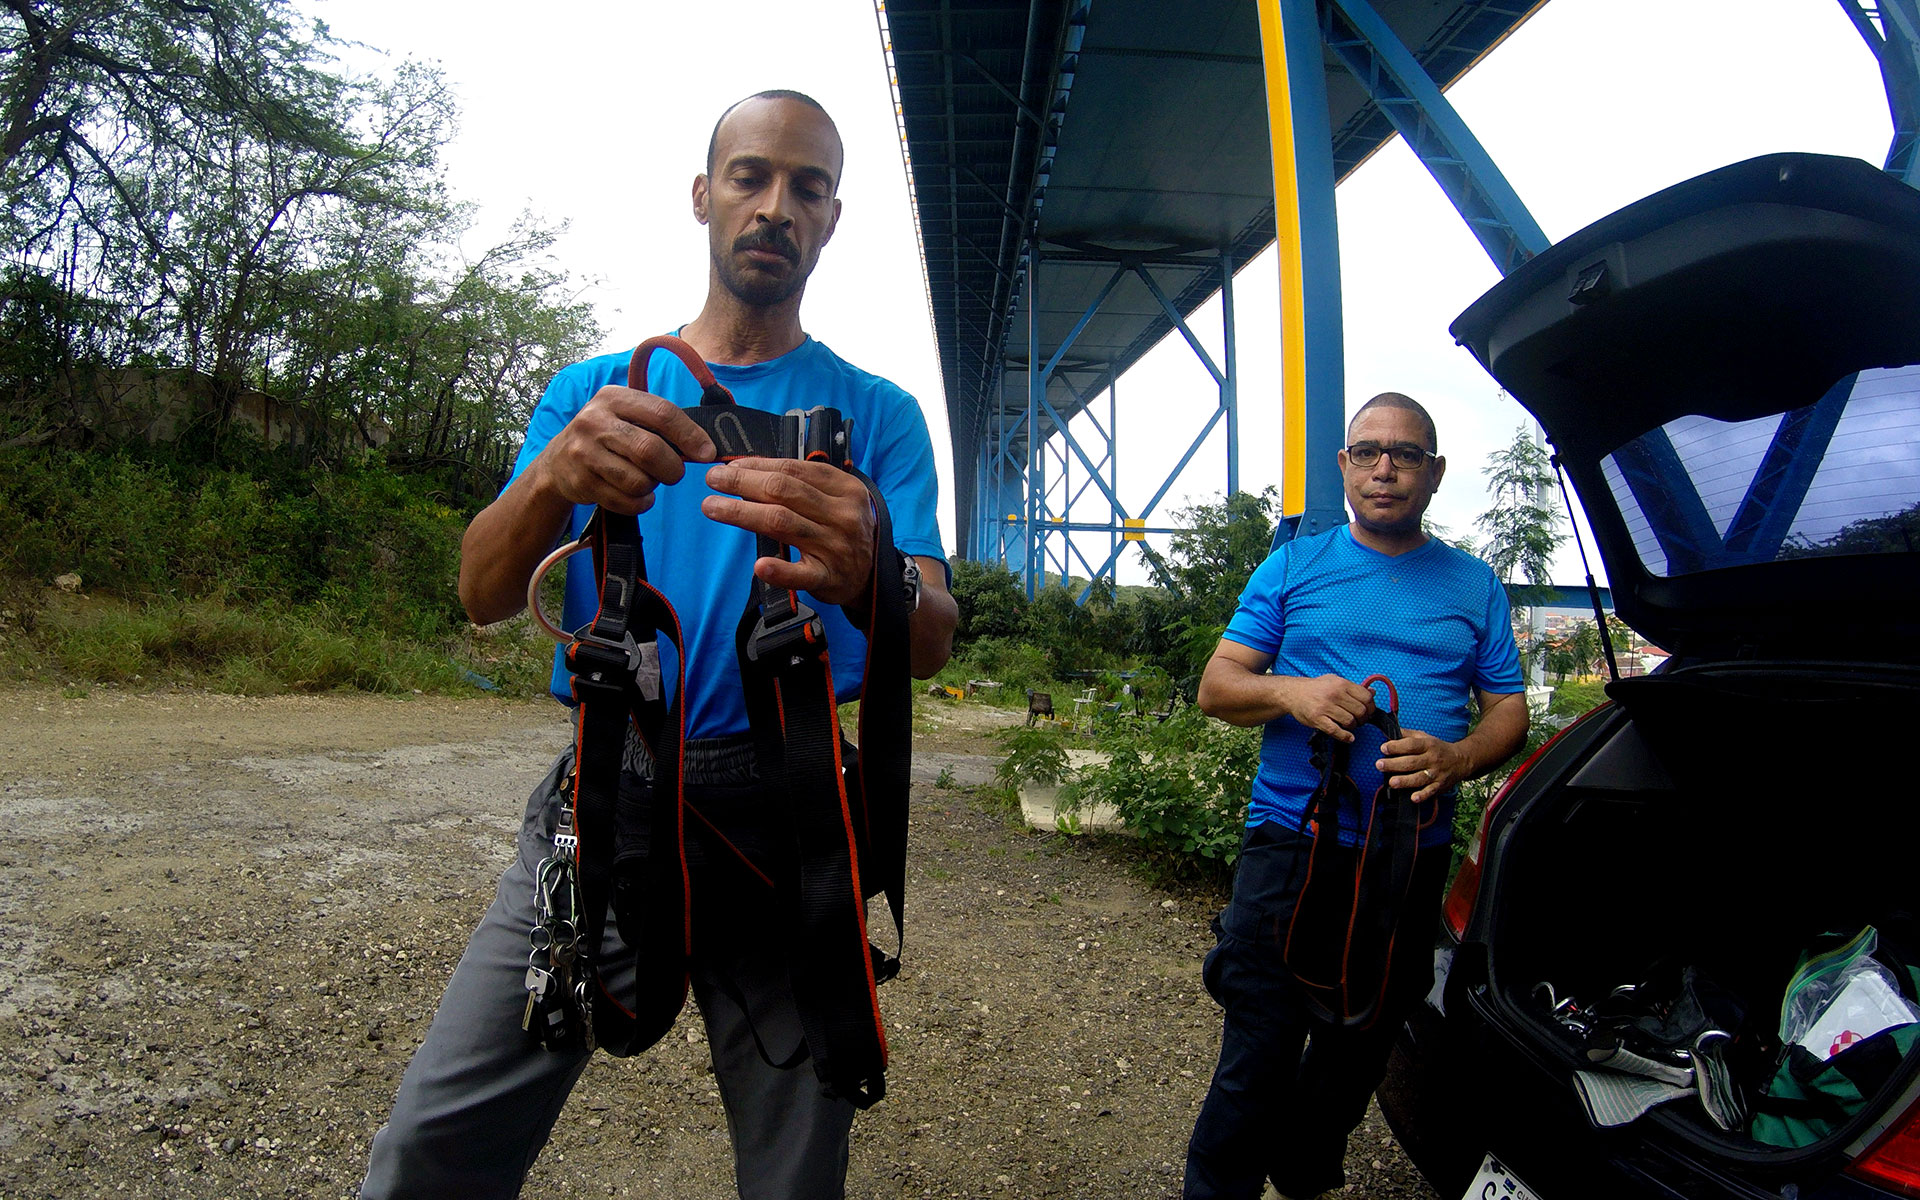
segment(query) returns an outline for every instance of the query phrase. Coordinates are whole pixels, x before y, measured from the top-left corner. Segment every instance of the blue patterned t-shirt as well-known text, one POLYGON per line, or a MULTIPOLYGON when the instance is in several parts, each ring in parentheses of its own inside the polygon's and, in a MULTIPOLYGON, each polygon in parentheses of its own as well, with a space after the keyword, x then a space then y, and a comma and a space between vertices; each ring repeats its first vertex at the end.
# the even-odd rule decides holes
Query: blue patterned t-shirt
MULTIPOLYGON (((1398 690, 1400 726, 1454 742, 1466 734, 1472 688, 1498 695, 1524 690, 1506 592, 1487 563, 1437 539, 1396 557, 1362 546, 1346 526, 1284 544, 1257 568, 1243 591, 1225 639, 1274 657, 1273 674, 1309 678, 1333 673, 1358 684, 1371 675, 1386 675, 1398 690)), ((1309 729, 1286 715, 1266 725, 1248 820, 1298 827, 1318 779, 1309 761, 1309 729)), ((1369 727, 1362 727, 1353 746, 1350 772, 1362 796, 1371 796, 1383 781, 1373 766, 1381 738, 1369 727)), ((1454 796, 1447 794, 1421 843, 1436 846, 1449 840, 1454 796)), ((1358 835, 1343 820, 1341 842, 1355 845, 1358 835)), ((1376 704, 1387 707, 1386 688, 1375 685, 1376 704)))
MULTIPOLYGON (((681 482, 656 488, 654 506, 638 517, 649 577, 678 612, 689 653, 687 735, 708 738, 745 733, 748 727, 736 656, 735 631, 748 597, 757 540, 752 533, 715 522, 700 511, 709 464, 690 463, 681 482)), ((812 337, 776 359, 744 366, 711 364, 714 374, 741 405, 777 413, 826 405, 853 419, 851 454, 854 464, 875 481, 889 508, 896 547, 905 554, 945 559, 937 524, 938 483, 927 425, 915 398, 894 384, 850 365, 812 337)), ((604 385, 625 385, 632 351, 620 351, 568 366, 554 378, 534 413, 514 470, 515 479, 604 385)), ((858 696, 865 667, 866 639, 848 623, 838 608, 801 593, 823 620, 836 690, 843 702, 858 696)), ((646 390, 685 407, 700 403, 700 387, 675 355, 658 350, 649 358, 646 390)), ((575 630, 592 618, 598 602, 588 553, 568 559, 562 627, 575 630)), ((557 653, 551 687, 556 699, 572 703, 564 661, 557 653)), ((661 639, 662 668, 670 688, 678 667, 674 648, 661 639)), ((593 510, 591 505, 576 506, 566 537, 578 538, 593 510)))

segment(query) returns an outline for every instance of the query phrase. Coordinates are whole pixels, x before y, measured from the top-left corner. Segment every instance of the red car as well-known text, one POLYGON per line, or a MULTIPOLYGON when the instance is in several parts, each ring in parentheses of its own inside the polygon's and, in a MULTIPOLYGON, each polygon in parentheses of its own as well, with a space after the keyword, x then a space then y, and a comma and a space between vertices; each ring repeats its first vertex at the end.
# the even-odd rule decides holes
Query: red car
POLYGON ((1619 617, 1672 656, 1656 674, 1611 682, 1608 702, 1565 729, 1514 774, 1487 811, 1445 903, 1433 992, 1409 1021, 1379 1097, 1391 1126, 1444 1199, 1721 1198, 1808 1200, 1920 1195, 1920 639, 1920 192, 1855 159, 1780 154, 1733 165, 1653 195, 1575 234, 1504 279, 1456 320, 1452 332, 1541 421, 1588 517, 1619 617))

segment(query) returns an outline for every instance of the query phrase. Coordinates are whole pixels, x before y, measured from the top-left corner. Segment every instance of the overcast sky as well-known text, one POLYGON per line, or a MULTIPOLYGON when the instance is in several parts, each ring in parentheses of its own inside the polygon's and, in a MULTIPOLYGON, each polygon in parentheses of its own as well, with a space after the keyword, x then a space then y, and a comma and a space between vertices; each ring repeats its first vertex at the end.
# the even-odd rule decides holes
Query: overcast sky
MULTIPOLYGON (((682 323, 697 313, 706 284, 705 237, 691 219, 689 193, 714 117, 734 98, 769 87, 794 87, 818 98, 836 118, 847 146, 843 220, 809 287, 803 318, 809 331, 854 363, 892 379, 921 399, 942 471, 943 528, 952 551, 951 460, 936 352, 875 14, 870 0, 716 0, 689 6, 559 0, 543 5, 377 0, 301 0, 336 33, 392 55, 440 62, 465 114, 446 161, 453 193, 480 206, 464 250, 477 258, 523 209, 571 225, 556 254, 599 311, 610 351, 682 323)), ((1892 131, 1876 63, 1834 0, 1552 0, 1448 94, 1550 238, 1557 240, 1628 202, 1700 172, 1769 151, 1819 151, 1881 161, 1892 131)), ((1445 328, 1498 274, 1426 172, 1396 138, 1338 189, 1349 411, 1380 390, 1406 391, 1433 410, 1450 469, 1431 516, 1458 538, 1488 505, 1479 468, 1525 419, 1445 328)), ((1120 496, 1136 510, 1157 488, 1214 406, 1211 380, 1177 337, 1119 381, 1120 496)), ((1243 488, 1279 484, 1277 276, 1270 252, 1237 275, 1243 488)), ((1225 488, 1224 438, 1217 430, 1155 517, 1225 488)), ((1209 304, 1192 321, 1217 359, 1221 340, 1218 308, 1209 304)), ((1556 570, 1561 582, 1578 582, 1578 559, 1567 549, 1556 570)), ((1145 570, 1129 555, 1120 580, 1141 582, 1145 570)), ((1096 563, 1105 556, 1105 538, 1085 550, 1096 563)))

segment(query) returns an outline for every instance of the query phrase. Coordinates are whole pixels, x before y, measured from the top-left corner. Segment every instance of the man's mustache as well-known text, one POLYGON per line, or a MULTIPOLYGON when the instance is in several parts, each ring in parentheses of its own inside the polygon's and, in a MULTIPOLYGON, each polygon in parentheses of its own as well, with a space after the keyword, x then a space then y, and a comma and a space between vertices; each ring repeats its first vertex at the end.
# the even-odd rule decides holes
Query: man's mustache
POLYGON ((796 264, 800 255, 799 247, 782 231, 773 227, 765 227, 760 230, 743 235, 736 239, 732 246, 733 253, 761 250, 776 253, 796 264))

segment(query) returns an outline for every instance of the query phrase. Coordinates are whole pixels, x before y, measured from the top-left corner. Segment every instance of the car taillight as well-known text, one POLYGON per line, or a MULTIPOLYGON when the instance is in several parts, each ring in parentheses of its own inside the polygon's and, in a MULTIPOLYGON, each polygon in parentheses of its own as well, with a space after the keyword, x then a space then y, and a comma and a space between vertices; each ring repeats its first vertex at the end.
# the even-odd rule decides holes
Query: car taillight
POLYGON ((1476 903, 1482 875, 1481 857, 1491 818, 1500 804, 1548 749, 1593 715, 1611 706, 1609 701, 1581 715, 1545 742, 1512 773, 1485 806, 1476 833, 1466 847, 1465 855, 1446 896, 1443 906, 1443 921, 1456 940, 1461 940, 1476 903))
POLYGON ((1896 1124, 1848 1167, 1848 1173, 1882 1188, 1891 1189, 1900 1195, 1920 1197, 1920 1103, 1917 1103, 1899 1118, 1896 1124))

